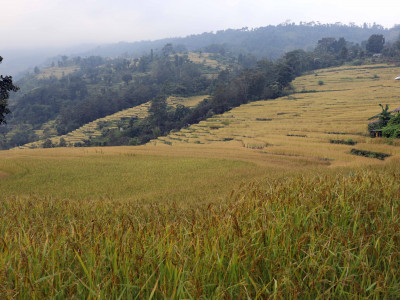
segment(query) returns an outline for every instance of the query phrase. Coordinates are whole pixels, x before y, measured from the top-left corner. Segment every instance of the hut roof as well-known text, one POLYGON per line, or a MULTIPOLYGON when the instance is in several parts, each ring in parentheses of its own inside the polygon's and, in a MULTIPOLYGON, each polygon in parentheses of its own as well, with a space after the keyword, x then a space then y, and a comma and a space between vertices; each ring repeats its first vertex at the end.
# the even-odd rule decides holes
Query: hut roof
POLYGON ((376 120, 369 123, 370 124, 375 124, 380 122, 380 120, 376 120))
POLYGON ((392 111, 393 112, 400 112, 400 107, 397 108, 392 111))

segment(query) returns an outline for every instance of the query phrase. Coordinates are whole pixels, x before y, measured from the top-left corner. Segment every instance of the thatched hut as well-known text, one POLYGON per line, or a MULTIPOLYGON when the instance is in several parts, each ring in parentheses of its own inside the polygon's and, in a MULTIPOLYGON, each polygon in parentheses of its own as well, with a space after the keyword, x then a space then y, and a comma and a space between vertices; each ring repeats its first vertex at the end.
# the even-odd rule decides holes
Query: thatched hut
POLYGON ((390 112, 392 113, 399 113, 400 111, 400 107, 399 107, 394 110, 390 112))
POLYGON ((380 121, 379 119, 369 123, 368 126, 370 135, 372 138, 377 137, 382 137, 382 129, 378 127, 380 121))

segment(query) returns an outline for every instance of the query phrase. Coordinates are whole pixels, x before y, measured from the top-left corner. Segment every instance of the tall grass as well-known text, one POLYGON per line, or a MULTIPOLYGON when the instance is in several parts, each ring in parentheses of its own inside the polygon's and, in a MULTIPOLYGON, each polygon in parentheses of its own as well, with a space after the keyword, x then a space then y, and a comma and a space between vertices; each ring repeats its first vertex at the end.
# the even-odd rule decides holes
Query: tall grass
POLYGON ((328 172, 318 175, 297 175, 293 177, 271 180, 265 185, 254 184, 246 185, 234 192, 224 201, 205 205, 194 202, 184 208, 175 202, 148 204, 127 199, 73 200, 42 197, 0 196, 0 298, 74 298, 127 299, 167 298, 178 299, 224 298, 233 299, 244 298, 261 299, 266 298, 289 299, 363 298, 376 299, 400 297, 400 162, 393 160, 391 165, 338 173, 328 172))

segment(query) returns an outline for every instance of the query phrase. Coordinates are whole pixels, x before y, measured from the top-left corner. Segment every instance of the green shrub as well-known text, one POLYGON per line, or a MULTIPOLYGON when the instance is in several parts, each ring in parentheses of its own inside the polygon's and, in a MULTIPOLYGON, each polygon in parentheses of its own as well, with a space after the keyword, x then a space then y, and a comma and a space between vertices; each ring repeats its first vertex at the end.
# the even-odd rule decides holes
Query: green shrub
POLYGON ((66 141, 62 136, 59 141, 59 147, 66 147, 67 145, 66 141))
POLYGON ((44 143, 43 141, 42 147, 45 148, 53 148, 54 146, 54 145, 50 139, 46 139, 44 143))
POLYGON ((393 138, 400 138, 400 113, 398 113, 398 114, 389 120, 387 126, 383 128, 382 129, 382 134, 384 137, 393 138))
POLYGON ((379 152, 376 152, 363 150, 354 149, 355 148, 351 149, 350 153, 354 155, 362 156, 366 157, 375 158, 382 160, 383 160, 387 157, 390 157, 391 155, 379 152))
POLYGON ((135 146, 140 144, 140 142, 138 138, 136 137, 132 138, 131 138, 129 142, 129 145, 135 146))
POLYGON ((357 144, 357 142, 350 138, 351 139, 343 140, 330 140, 330 143, 335 144, 340 144, 353 145, 357 144))
POLYGON ((400 125, 388 125, 382 129, 382 136, 390 138, 400 138, 400 125))
POLYGON ((227 126, 231 123, 230 122, 229 120, 225 120, 220 123, 226 126, 227 126))

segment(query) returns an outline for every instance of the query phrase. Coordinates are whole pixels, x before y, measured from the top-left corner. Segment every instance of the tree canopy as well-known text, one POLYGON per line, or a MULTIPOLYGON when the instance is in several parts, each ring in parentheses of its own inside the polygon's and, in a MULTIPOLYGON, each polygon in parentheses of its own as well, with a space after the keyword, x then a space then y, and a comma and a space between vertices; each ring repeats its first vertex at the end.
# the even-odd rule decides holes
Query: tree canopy
POLYGON ((366 45, 366 50, 372 53, 381 53, 382 49, 383 50, 385 42, 385 39, 383 35, 381 34, 374 34, 369 37, 369 38, 366 45))
MULTIPOLYGON (((16 92, 19 88, 17 86, 13 85, 12 78, 11 76, 6 76, 0 75, 0 124, 5 123, 5 115, 11 112, 8 108, 8 104, 7 100, 9 97, 9 92, 12 91, 16 92)), ((0 63, 1 63, 3 59, 0 55, 0 63)))

